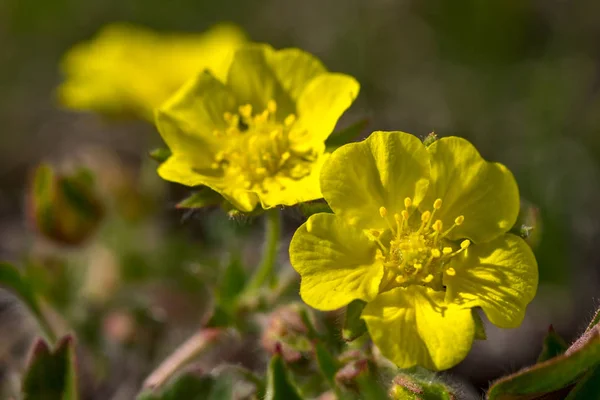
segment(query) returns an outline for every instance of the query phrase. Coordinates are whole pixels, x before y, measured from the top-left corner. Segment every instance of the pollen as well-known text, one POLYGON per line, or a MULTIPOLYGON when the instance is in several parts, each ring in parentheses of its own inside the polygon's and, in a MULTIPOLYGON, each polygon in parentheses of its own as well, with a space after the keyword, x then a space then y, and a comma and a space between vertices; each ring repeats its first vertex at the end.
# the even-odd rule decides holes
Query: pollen
POLYGON ((310 148, 299 151, 293 149, 290 139, 290 129, 294 125, 296 118, 295 114, 290 114, 282 120, 276 119, 277 103, 273 100, 269 100, 263 110, 254 110, 251 104, 240 105, 237 109, 237 114, 230 112, 224 112, 223 117, 225 128, 215 131, 214 135, 222 139, 223 149, 216 154, 214 159, 210 165, 216 174, 225 175, 237 181, 242 188, 265 193, 272 189, 284 190, 285 186, 281 179, 289 179, 296 180, 301 179, 309 174, 319 154, 317 149, 310 148))
POLYGON ((385 220, 388 229, 368 230, 367 235, 376 245, 377 259, 382 263, 387 272, 380 290, 385 291, 398 286, 405 287, 411 285, 425 285, 437 291, 446 291, 443 285, 442 275, 454 276, 456 272, 453 268, 448 266, 449 261, 471 245, 471 241, 467 239, 457 242, 447 236, 454 228, 462 224, 465 220, 464 216, 459 216, 454 219, 454 224, 445 231, 443 220, 435 217, 444 204, 438 197, 433 203, 431 209, 422 212, 418 209, 413 211, 419 218, 411 218, 408 209, 413 206, 411 198, 407 197, 404 201, 404 209, 393 214, 385 207, 380 207, 378 211, 381 218, 385 220))

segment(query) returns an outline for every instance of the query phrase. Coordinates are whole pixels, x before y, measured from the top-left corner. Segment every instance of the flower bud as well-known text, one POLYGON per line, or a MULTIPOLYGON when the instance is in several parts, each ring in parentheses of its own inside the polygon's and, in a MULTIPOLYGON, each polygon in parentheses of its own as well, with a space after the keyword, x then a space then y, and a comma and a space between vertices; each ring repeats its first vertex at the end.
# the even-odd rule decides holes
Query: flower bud
POLYGON ((262 344, 265 349, 272 354, 280 353, 287 362, 294 362, 300 360, 303 354, 312 351, 312 345, 308 337, 308 329, 304 323, 300 315, 299 310, 300 305, 294 304, 280 306, 269 315, 266 327, 263 331, 262 340, 262 344))

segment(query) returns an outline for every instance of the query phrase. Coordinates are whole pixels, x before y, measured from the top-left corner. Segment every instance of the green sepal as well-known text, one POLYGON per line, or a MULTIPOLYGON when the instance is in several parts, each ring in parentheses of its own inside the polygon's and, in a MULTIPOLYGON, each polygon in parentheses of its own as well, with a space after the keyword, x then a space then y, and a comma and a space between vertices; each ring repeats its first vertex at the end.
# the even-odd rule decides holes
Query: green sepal
POLYGON ((177 400, 181 399, 192 400, 212 400, 231 399, 233 392, 231 378, 227 376, 214 377, 193 371, 188 371, 171 379, 163 389, 159 390, 148 389, 137 396, 137 400, 177 400))
POLYGON ((568 349, 568 345, 561 336, 556 333, 552 325, 549 326, 548 332, 544 340, 542 351, 538 357, 537 362, 541 362, 545 361, 562 354, 568 349))
POLYGON ((29 358, 28 366, 23 379, 22 390, 23 400, 45 399, 50 400, 76 400, 79 398, 77 380, 77 366, 75 356, 75 350, 74 339, 71 335, 67 335, 60 340, 52 351, 47 343, 40 338, 34 343, 29 358))
POLYGON ((596 327, 587 332, 579 339, 563 354, 526 368, 518 372, 502 378, 495 382, 488 391, 488 400, 510 400, 522 396, 539 396, 564 390, 569 386, 573 384, 592 368, 600 364, 600 330, 596 327))
POLYGON ((345 341, 349 342, 353 341, 366 333, 367 330, 365 322, 360 317, 363 310, 366 304, 363 300, 353 300, 346 308, 344 323, 342 331, 342 336, 345 341))
POLYGON ((169 148, 158 148, 157 149, 151 150, 149 153, 150 157, 156 161, 160 163, 162 163, 166 161, 172 154, 169 148))
POLYGON ((317 200, 313 201, 301 203, 298 206, 301 212, 305 218, 307 218, 314 214, 321 213, 331 213, 333 212, 327 203, 323 200, 317 200))
POLYGON ((394 400, 453 400, 457 398, 453 393, 453 390, 448 387, 443 383, 434 381, 435 377, 426 377, 419 374, 411 375, 407 373, 395 376, 390 391, 390 398, 394 400))
POLYGON ((208 187, 203 187, 198 191, 192 194, 178 203, 175 208, 182 209, 196 209, 205 207, 214 206, 221 204, 224 200, 222 196, 208 187))
POLYGON ((598 399, 600 395, 600 367, 595 367, 586 373, 572 389, 569 394, 564 400, 585 400, 598 399))
POLYGON ((325 143, 326 147, 326 151, 330 152, 341 146, 353 141, 364 131, 368 124, 369 120, 365 118, 354 123, 348 127, 344 129, 337 132, 332 133, 328 138, 325 143))
POLYGON ((314 348, 316 359, 320 370, 323 375, 327 381, 330 385, 332 389, 336 389, 337 387, 335 380, 335 376, 337 372, 341 366, 339 362, 333 357, 326 347, 320 342, 315 342, 314 348))
POLYGON ((487 335, 485 329, 485 327, 482 319, 479 313, 476 309, 472 309, 472 314, 475 324, 475 333, 474 338, 477 340, 485 340, 487 339, 487 335))
POLYGON ((303 400, 295 386, 291 381, 285 364, 280 354, 277 354, 271 358, 267 373, 267 385, 265 397, 265 400, 303 400))

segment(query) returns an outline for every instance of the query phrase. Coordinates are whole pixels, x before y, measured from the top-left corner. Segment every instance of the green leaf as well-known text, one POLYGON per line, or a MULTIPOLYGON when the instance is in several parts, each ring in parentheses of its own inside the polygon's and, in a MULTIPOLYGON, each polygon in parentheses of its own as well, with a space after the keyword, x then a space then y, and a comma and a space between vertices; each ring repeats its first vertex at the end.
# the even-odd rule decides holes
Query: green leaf
POLYGON ((149 152, 149 154, 151 158, 160 163, 162 163, 166 161, 172 154, 169 148, 158 148, 153 150, 149 152))
POLYGON ((327 203, 323 200, 317 200, 298 204, 299 208, 303 215, 307 218, 314 214, 321 213, 331 213, 333 212, 327 203))
POLYGON ((52 352, 47 344, 41 339, 34 343, 30 357, 28 367, 23 380, 22 392, 24 400, 34 400, 38 399, 55 400, 74 400, 78 399, 77 379, 77 370, 75 356, 74 340, 72 336, 68 335, 60 340, 52 352))
POLYGON ((296 388, 289 379, 286 366, 281 356, 278 354, 273 356, 269 364, 267 375, 267 386, 265 400, 302 400, 302 397, 298 393, 296 388))
POLYGON ((222 306, 228 309, 236 299, 246 286, 247 276, 239 255, 234 255, 231 259, 224 271, 223 275, 219 283, 217 290, 217 297, 222 306))
POLYGON ((507 400, 532 398, 556 391, 565 388, 573 383, 590 369, 600 364, 600 330, 596 327, 585 334, 578 340, 563 354, 543 362, 539 363, 496 381, 488 391, 488 400, 507 400))
POLYGON ((327 349, 320 341, 315 344, 315 353, 318 365, 323 375, 333 389, 335 389, 337 386, 335 382, 335 376, 340 367, 340 363, 335 359, 327 349))
MULTIPOLYGON (((211 398, 214 390, 217 385, 217 381, 214 377, 207 375, 203 375, 193 372, 189 372, 175 377, 169 382, 165 388, 159 391, 148 390, 138 395, 137 400, 177 400, 181 399, 198 400, 205 400, 211 398)), ((227 397, 223 397, 225 400, 227 397)))
POLYGON ((40 326, 49 340, 51 341, 55 340, 54 334, 46 322, 42 313, 37 297, 30 284, 13 265, 4 262, 0 262, 0 286, 10 291, 23 301, 36 318, 40 326))
POLYGON ((556 333, 552 325, 549 326, 548 333, 544 340, 542 352, 538 358, 537 362, 542 362, 564 353, 568 348, 567 344, 562 337, 556 333))
POLYGON ((364 334, 367 330, 365 322, 360 317, 363 310, 366 305, 365 301, 358 300, 354 300, 347 306, 345 316, 344 325, 342 331, 342 336, 345 341, 349 342, 353 341, 364 334))
POLYGON ((480 315, 477 310, 473 309, 472 310, 472 314, 475 324, 475 339, 478 340, 486 340, 487 338, 485 327, 482 320, 480 315))
POLYGON ((452 390, 442 383, 434 381, 435 377, 428 377, 417 374, 413 375, 405 374, 401 374, 394 378, 390 392, 391 399, 396 400, 453 400, 458 398, 452 394, 452 390))
POLYGON ((583 400, 598 399, 600 392, 600 367, 596 367, 591 370, 587 372, 584 376, 569 393, 568 397, 566 397, 566 400, 583 400))
POLYGON ((600 323, 600 309, 598 309, 595 314, 593 318, 590 322, 587 328, 586 327, 586 332, 590 330, 599 323, 600 323))
POLYGON ((194 193, 177 204, 175 208, 182 209, 194 209, 218 205, 222 203, 223 199, 221 195, 211 189, 207 187, 203 187, 200 191, 194 193))
POLYGON ((351 142, 359 136, 365 129, 369 123, 369 119, 362 119, 346 128, 340 131, 332 133, 326 141, 326 148, 328 152, 330 152, 343 145, 351 142))

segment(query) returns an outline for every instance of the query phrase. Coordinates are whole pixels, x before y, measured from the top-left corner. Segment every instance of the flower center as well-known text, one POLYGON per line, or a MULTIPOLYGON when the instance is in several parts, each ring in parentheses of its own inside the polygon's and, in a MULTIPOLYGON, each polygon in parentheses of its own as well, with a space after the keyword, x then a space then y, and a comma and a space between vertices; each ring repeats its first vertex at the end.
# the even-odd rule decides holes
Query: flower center
POLYGON ((406 198, 404 202, 405 208, 400 214, 395 214, 392 221, 385 207, 381 207, 379 211, 381 216, 388 223, 388 229, 382 230, 368 230, 367 234, 378 246, 376 257, 382 261, 385 268, 385 274, 381 286, 383 292, 399 286, 407 286, 413 284, 418 284, 431 287, 435 290, 444 290, 442 279, 444 274, 451 276, 455 275, 456 271, 447 265, 449 259, 466 250, 472 242, 465 240, 458 245, 447 239, 447 235, 456 227, 464 223, 464 216, 458 216, 451 227, 444 231, 441 219, 434 220, 435 214, 442 206, 442 200, 438 199, 434 202, 432 211, 418 212, 412 212, 413 207, 411 198, 406 198))
POLYGON ((246 189, 252 189, 267 193, 274 183, 278 189, 285 189, 284 183, 279 178, 301 179, 310 173, 312 164, 318 156, 317 152, 313 149, 300 152, 293 150, 290 141, 290 131, 295 122, 296 118, 294 114, 290 114, 282 121, 277 121, 275 115, 277 108, 276 102, 270 100, 266 109, 259 113, 253 114, 252 106, 248 104, 239 107, 237 115, 227 112, 223 116, 228 128, 221 130, 216 130, 213 134, 226 140, 226 149, 216 154, 212 165, 213 169, 222 171, 229 176, 239 179, 242 186, 246 189))

